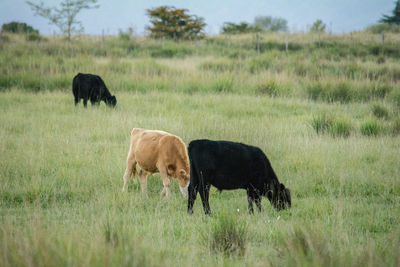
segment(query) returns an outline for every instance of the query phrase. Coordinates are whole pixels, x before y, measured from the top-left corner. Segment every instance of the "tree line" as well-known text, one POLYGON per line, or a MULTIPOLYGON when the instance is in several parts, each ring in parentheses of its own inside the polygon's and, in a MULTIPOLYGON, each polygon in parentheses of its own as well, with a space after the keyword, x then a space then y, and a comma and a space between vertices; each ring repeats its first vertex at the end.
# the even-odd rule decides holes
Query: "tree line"
MULTIPOLYGON (((161 6, 151 9, 147 9, 146 12, 150 20, 151 25, 146 28, 149 32, 151 37, 158 38, 167 38, 176 40, 181 39, 195 39, 202 38, 206 35, 204 29, 206 25, 204 18, 194 15, 189 14, 187 9, 182 9, 169 6, 161 6)), ((25 1, 31 8, 35 15, 48 19, 49 23, 59 28, 60 32, 70 40, 73 34, 83 33, 84 29, 82 22, 76 18, 78 13, 85 9, 94 9, 99 7, 96 0, 61 0, 59 7, 48 7, 42 2, 25 1)), ((269 16, 256 16, 253 23, 243 22, 237 23, 225 22, 220 30, 224 34, 235 34, 257 32, 288 32, 287 20, 283 18, 277 18, 269 16)), ((387 31, 400 32, 400 0, 397 0, 392 15, 383 15, 379 21, 381 24, 371 26, 366 30, 374 33, 378 32, 387 31)), ((15 33, 28 32, 32 35, 39 36, 39 31, 34 29, 25 23, 13 22, 2 25, 2 31, 15 33)), ((310 28, 310 32, 324 33, 326 29, 326 25, 322 20, 317 19, 310 28)))

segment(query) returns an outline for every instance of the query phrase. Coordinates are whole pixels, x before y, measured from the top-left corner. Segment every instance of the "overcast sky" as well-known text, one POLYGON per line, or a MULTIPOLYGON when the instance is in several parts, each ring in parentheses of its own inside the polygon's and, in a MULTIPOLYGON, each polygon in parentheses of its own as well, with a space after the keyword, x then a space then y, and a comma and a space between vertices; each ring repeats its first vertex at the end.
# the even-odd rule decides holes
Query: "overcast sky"
MULTIPOLYGON (((85 29, 85 34, 100 35, 104 29, 105 34, 117 34, 120 29, 125 31, 131 26, 137 35, 145 34, 145 26, 149 24, 145 9, 166 5, 189 9, 189 14, 194 14, 204 18, 207 25, 206 30, 207 34, 218 34, 223 23, 228 21, 237 23, 242 21, 253 22, 255 16, 265 15, 286 18, 290 31, 305 31, 316 19, 322 19, 327 25, 328 32, 332 29, 333 33, 346 33, 352 31, 362 30, 369 25, 376 23, 384 14, 390 14, 394 7, 394 0, 249 0, 245 1, 231 0, 176 0, 172 1, 150 0, 98 0, 100 8, 92 10, 84 10, 78 15, 78 19, 82 21, 85 29)), ((16 21, 25 22, 37 29, 43 34, 51 34, 59 30, 51 25, 44 18, 34 16, 30 8, 24 0, 0 0, 0 24, 16 21)), ((46 6, 57 6, 60 0, 43 0, 46 6)), ((41 2, 36 0, 32 2, 41 2)))

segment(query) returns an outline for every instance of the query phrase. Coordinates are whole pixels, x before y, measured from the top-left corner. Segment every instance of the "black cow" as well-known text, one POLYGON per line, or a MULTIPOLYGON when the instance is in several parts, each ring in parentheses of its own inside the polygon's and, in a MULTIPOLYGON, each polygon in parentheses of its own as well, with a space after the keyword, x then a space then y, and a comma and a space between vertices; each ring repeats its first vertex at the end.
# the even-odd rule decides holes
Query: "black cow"
POLYGON ((248 211, 253 214, 253 200, 256 204, 260 212, 261 210, 261 196, 266 196, 274 207, 278 210, 291 207, 291 197, 289 189, 279 182, 277 177, 273 170, 267 157, 260 148, 239 143, 226 141, 215 141, 202 139, 190 142, 188 149, 190 164, 190 178, 188 204, 188 213, 192 215, 194 202, 199 191, 205 214, 210 214, 209 199, 209 192, 211 184, 219 190, 246 189, 248 198, 248 211))
POLYGON ((72 88, 74 96, 75 105, 77 105, 81 98, 83 101, 84 107, 87 107, 87 102, 89 98, 92 105, 96 105, 100 104, 100 101, 103 101, 109 106, 115 107, 117 102, 116 97, 111 95, 106 86, 103 80, 98 75, 77 73, 73 80, 73 84, 72 88))

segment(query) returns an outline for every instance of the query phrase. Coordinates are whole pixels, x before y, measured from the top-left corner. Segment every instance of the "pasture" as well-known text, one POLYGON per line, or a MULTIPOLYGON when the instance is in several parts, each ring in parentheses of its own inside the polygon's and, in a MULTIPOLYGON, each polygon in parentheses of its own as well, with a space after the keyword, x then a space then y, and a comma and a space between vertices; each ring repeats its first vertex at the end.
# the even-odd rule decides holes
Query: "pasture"
POLYGON ((212 265, 241 266, 311 265, 316 266, 398 266, 400 262, 400 114, 400 67, 397 56, 400 52, 395 43, 399 36, 388 36, 384 46, 373 36, 326 36, 319 45, 313 36, 291 36, 291 46, 287 54, 282 47, 282 39, 276 35, 265 35, 260 56, 254 49, 252 36, 231 37, 228 48, 226 38, 222 36, 209 38, 198 43, 190 42, 160 44, 153 40, 109 37, 102 41, 95 37, 86 37, 69 44, 51 36, 46 41, 29 42, 20 36, 9 36, 0 43, 0 219, 0 266, 74 266, 78 265, 163 266, 208 266, 212 265), (148 197, 141 194, 139 185, 131 182, 127 193, 121 193, 130 132, 133 127, 164 130, 180 136, 186 144, 197 138, 236 141, 259 146, 268 157, 278 177, 292 192, 292 209, 276 212, 267 199, 263 197, 263 212, 248 215, 246 193, 242 190, 217 192, 214 187, 210 192, 211 217, 204 215, 199 196, 196 201, 193 215, 187 215, 187 200, 180 194, 177 182, 173 181, 171 200, 160 198, 162 183, 158 173, 148 179, 148 197), (116 109, 107 108, 103 103, 98 107, 74 106, 71 88, 72 78, 79 71, 99 74, 118 101, 116 109))

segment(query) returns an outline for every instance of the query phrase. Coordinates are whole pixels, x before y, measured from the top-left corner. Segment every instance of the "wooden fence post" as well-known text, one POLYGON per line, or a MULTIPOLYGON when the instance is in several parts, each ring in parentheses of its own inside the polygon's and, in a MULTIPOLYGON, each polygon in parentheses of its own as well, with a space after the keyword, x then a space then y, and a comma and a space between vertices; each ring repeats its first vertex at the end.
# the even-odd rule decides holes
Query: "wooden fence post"
POLYGON ((321 46, 321 42, 320 33, 320 29, 318 29, 318 37, 319 49, 321 46))
POLYGON ((258 32, 257 35, 257 52, 259 56, 260 53, 260 32, 258 32))
POLYGON ((381 40, 383 46, 384 44, 385 38, 384 31, 382 31, 381 36, 381 40))
POLYGON ((288 52, 288 33, 286 33, 285 38, 285 48, 287 54, 288 52))

